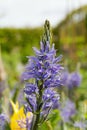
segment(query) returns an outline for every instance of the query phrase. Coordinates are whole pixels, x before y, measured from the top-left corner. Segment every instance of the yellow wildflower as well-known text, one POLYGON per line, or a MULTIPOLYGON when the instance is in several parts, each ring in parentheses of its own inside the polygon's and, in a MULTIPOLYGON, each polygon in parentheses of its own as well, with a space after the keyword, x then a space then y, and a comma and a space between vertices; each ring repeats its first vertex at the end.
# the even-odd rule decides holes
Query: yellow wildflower
POLYGON ((25 116, 24 109, 22 106, 19 110, 19 105, 17 101, 15 105, 11 100, 11 104, 14 111, 13 115, 12 115, 10 124, 11 130, 26 130, 26 117, 29 121, 29 123, 30 123, 32 119, 32 115, 34 115, 30 112, 28 112, 25 116))

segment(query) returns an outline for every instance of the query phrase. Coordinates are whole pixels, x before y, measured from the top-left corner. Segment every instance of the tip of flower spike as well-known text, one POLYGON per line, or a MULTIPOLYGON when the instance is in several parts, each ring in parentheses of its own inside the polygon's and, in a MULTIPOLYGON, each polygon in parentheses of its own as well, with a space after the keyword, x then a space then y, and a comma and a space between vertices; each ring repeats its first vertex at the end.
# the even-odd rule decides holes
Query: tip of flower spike
POLYGON ((51 35, 50 22, 47 20, 46 19, 44 26, 44 33, 42 37, 42 42, 45 43, 46 43, 48 40, 50 44, 51 39, 51 35))
POLYGON ((47 19, 45 22, 44 28, 45 26, 45 30, 46 29, 50 30, 50 23, 47 19))

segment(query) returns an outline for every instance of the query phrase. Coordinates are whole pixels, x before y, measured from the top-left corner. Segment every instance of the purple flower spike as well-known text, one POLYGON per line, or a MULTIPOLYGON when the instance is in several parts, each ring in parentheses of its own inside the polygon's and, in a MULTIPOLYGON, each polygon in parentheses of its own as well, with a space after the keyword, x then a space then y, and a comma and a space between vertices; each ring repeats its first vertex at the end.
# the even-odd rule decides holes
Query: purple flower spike
POLYGON ((4 122, 7 121, 7 116, 4 114, 0 114, 0 127, 4 127, 2 126, 6 123, 4 122))
POLYGON ((74 126, 79 128, 82 129, 86 129, 87 127, 87 122, 79 121, 78 121, 74 123, 74 126))
POLYGON ((60 112, 61 118, 62 118, 64 122, 69 122, 72 116, 73 117, 74 116, 76 112, 75 105, 72 101, 68 100, 65 102, 64 102, 63 106, 60 107, 60 112))
POLYGON ((44 34, 40 43, 40 47, 39 51, 36 47, 33 47, 34 53, 35 51, 35 56, 32 56, 28 57, 28 63, 25 69, 25 71, 22 75, 22 80, 26 81, 25 82, 25 85, 24 92, 27 100, 26 109, 28 111, 34 112, 33 113, 35 117, 34 121, 33 128, 32 130, 38 130, 38 128, 40 121, 45 120, 47 117, 50 111, 51 110, 57 108, 58 110, 59 102, 59 95, 56 91, 55 88, 61 87, 61 75, 63 68, 59 62, 61 61, 62 57, 62 55, 61 55, 58 57, 56 57, 56 52, 54 44, 53 43, 51 47, 50 44, 50 28, 49 21, 46 21, 45 26, 45 30, 44 34), (32 81, 32 78, 34 82, 30 82, 32 81))
POLYGON ((72 85, 76 87, 77 86, 78 87, 80 85, 81 81, 81 75, 79 73, 75 72, 74 72, 72 73, 71 73, 70 77, 72 84, 72 85))

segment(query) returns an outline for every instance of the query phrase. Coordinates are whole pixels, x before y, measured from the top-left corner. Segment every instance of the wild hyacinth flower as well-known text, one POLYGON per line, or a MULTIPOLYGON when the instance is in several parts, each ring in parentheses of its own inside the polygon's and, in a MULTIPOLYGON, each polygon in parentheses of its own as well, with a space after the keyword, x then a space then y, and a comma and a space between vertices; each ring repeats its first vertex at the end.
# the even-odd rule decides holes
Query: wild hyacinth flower
POLYGON ((0 128, 3 128, 4 125, 7 120, 7 116, 4 114, 0 114, 0 128))
POLYGON ((77 121, 74 123, 74 127, 77 127, 83 130, 86 130, 87 126, 87 121, 82 122, 84 121, 77 121))
POLYGON ((1 126, 3 121, 4 122, 6 118, 5 114, 0 114, 0 124, 1 126))
POLYGON ((64 87, 65 96, 66 94, 70 99, 75 101, 76 100, 75 96, 76 98, 75 94, 76 96, 76 89, 80 86, 82 78, 81 77, 80 73, 76 71, 71 73, 67 72, 69 71, 64 71, 62 74, 62 80, 61 80, 64 87))
POLYGON ((64 86, 68 87, 70 89, 74 88, 79 86, 81 82, 81 76, 78 72, 74 72, 70 73, 67 71, 65 71, 62 76, 62 84, 64 84, 64 86))
POLYGON ((27 103, 28 104, 25 104, 26 111, 30 111, 32 112, 34 116, 32 123, 32 127, 31 128, 32 130, 36 130, 38 129, 38 125, 42 122, 47 119, 47 117, 50 112, 50 110, 55 109, 53 108, 58 107, 59 95, 56 93, 55 88, 60 87, 61 83, 61 71, 63 68, 59 63, 61 60, 62 56, 56 57, 56 51, 54 47, 54 44, 52 44, 52 48, 50 44, 51 42, 50 38, 51 38, 50 30, 50 26, 49 21, 46 21, 45 24, 44 28, 45 28, 44 34, 40 43, 40 50, 36 49, 38 48, 33 47, 34 53, 35 51, 35 56, 30 56, 29 55, 28 60, 29 58, 28 63, 26 67, 26 69, 22 76, 22 80, 26 81, 25 82, 25 86, 24 91, 26 97, 27 103), (32 81, 33 79, 33 83, 32 81))
POLYGON ((69 122, 71 118, 75 115, 76 111, 75 105, 71 100, 67 100, 62 104, 64 105, 60 106, 60 113, 61 117, 64 122, 69 122))

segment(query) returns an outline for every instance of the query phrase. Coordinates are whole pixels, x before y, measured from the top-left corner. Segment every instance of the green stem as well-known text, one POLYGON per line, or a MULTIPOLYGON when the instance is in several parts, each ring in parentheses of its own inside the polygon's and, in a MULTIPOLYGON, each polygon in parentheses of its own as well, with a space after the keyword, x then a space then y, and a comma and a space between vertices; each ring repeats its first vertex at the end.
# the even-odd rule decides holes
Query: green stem
POLYGON ((61 130, 64 130, 64 123, 61 119, 61 130))
POLYGON ((38 130, 38 126, 40 117, 40 114, 37 114, 36 117, 35 124, 34 122, 33 130, 38 130))
POLYGON ((52 126, 51 125, 50 121, 47 121, 46 124, 48 128, 48 130, 53 130, 52 126))
POLYGON ((39 123, 40 117, 41 106, 42 108, 41 104, 42 100, 42 92, 43 86, 42 84, 39 88, 39 97, 37 99, 37 106, 36 117, 35 122, 33 128, 33 130, 38 130, 39 123))

